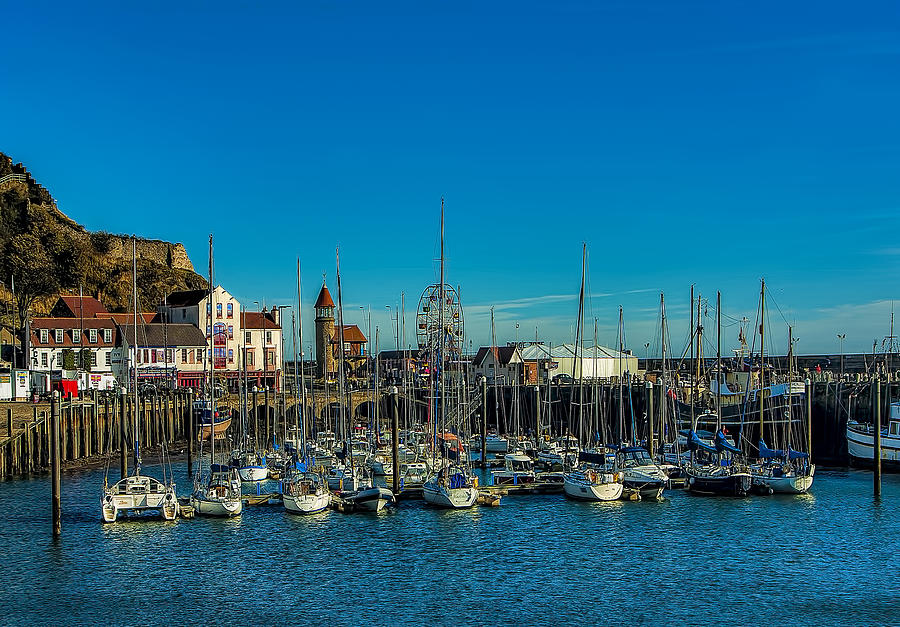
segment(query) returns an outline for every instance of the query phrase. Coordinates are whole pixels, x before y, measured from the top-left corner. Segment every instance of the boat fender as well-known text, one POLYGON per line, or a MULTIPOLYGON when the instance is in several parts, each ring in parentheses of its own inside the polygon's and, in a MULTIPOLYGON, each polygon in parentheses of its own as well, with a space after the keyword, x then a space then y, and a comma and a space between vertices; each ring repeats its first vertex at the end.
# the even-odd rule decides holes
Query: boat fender
POLYGON ((477 489, 479 485, 478 481, 478 477, 474 477, 473 480, 473 487, 477 489))

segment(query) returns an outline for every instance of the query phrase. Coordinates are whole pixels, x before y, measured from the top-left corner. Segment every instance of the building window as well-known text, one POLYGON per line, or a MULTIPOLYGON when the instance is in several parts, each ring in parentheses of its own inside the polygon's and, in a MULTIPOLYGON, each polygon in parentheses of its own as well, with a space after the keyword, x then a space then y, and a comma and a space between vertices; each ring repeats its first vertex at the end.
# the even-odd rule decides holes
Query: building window
POLYGON ((208 323, 206 330, 206 336, 207 338, 211 335, 212 329, 211 325, 209 324, 208 323))
POLYGON ((40 342, 44 344, 48 343, 49 341, 49 330, 47 329, 40 329, 40 342))
POLYGON ((230 363, 234 363, 234 353, 233 349, 228 349, 228 362, 230 363))
POLYGON ((105 364, 107 367, 111 366, 111 353, 110 351, 106 351, 105 356, 105 364))
POLYGON ((252 336, 250 331, 246 331, 245 334, 245 344, 251 344, 252 342, 252 336))
POLYGON ((228 302, 227 307, 227 317, 229 318, 233 318, 233 303, 228 302))
POLYGON ((275 364, 275 351, 271 350, 267 351, 267 362, 270 366, 275 364))
POLYGON ((143 363, 149 363, 150 359, 150 353, 149 349, 143 349, 143 363))
POLYGON ((245 359, 247 367, 248 366, 253 366, 254 362, 254 351, 250 349, 246 349, 246 355, 245 359))
POLYGON ((206 310, 207 316, 207 317, 211 317, 211 302, 207 302, 206 310))
POLYGON ((167 353, 166 360, 169 363, 173 363, 174 365, 175 359, 175 350, 173 349, 166 349, 167 353))
POLYGON ((82 333, 81 329, 73 329, 72 332, 73 343, 78 344, 82 343, 81 342, 81 337, 82 333))
POLYGON ((95 351, 91 351, 90 356, 90 363, 92 367, 96 367, 97 365, 97 352, 95 351))
POLYGON ((111 343, 112 341, 112 329, 104 329, 104 342, 107 343, 111 343))
POLYGON ((63 330, 61 329, 56 329, 55 332, 55 342, 60 345, 63 341, 63 330))
POLYGON ((188 362, 188 349, 182 349, 181 354, 181 361, 183 364, 188 362))
POLYGON ((41 366, 45 369, 48 365, 48 353, 44 351, 41 355, 41 366))
POLYGON ((272 342, 272 335, 271 331, 267 331, 266 334, 266 344, 271 344, 272 342))
POLYGON ((196 357, 196 363, 202 363, 203 359, 203 349, 202 349, 197 348, 195 353, 196 357))
POLYGON ((233 339, 233 327, 232 325, 228 325, 227 330, 228 339, 233 339))
POLYGON ((97 329, 89 329, 89 342, 94 343, 98 342, 97 341, 98 333, 97 329))
POLYGON ((222 303, 217 303, 216 307, 217 313, 216 317, 218 318, 222 318, 223 312, 223 310, 222 303))
POLYGON ((157 352, 156 350, 152 350, 151 352, 150 350, 150 356, 153 364, 157 362, 157 352))

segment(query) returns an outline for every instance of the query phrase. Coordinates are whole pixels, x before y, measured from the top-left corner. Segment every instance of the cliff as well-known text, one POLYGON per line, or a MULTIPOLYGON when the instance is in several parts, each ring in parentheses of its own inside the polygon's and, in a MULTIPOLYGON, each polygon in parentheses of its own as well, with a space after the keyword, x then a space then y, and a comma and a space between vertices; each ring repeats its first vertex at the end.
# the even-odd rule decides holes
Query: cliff
MULTIPOLYGON (((127 311, 130 307, 132 291, 132 240, 130 236, 89 231, 61 211, 48 190, 36 181, 23 165, 0 152, 0 296, 5 304, 11 302, 10 288, 15 284, 15 308, 20 318, 29 308, 34 316, 46 313, 59 292, 77 292, 81 286, 85 293, 98 297, 110 311, 127 311)), ((206 288, 206 280, 195 273, 183 244, 139 238, 136 242, 139 307, 144 310, 152 310, 165 294, 178 290, 206 288)), ((5 311, 4 323, 11 326, 13 311, 5 311)))

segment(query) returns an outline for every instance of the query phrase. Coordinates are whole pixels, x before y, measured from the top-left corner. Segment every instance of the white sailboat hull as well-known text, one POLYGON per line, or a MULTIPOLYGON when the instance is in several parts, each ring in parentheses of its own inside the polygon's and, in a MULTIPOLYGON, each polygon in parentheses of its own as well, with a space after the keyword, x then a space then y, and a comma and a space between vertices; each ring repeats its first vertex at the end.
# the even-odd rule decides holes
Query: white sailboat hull
POLYGON ((241 515, 243 504, 241 498, 225 497, 210 497, 195 494, 191 496, 191 504, 197 514, 205 516, 218 517, 231 517, 241 515))
POLYGON ((789 494, 803 494, 809 491, 813 485, 815 466, 813 465, 810 469, 809 474, 785 476, 781 477, 763 476, 754 476, 753 479, 768 486, 774 493, 789 494))
POLYGON ((246 466, 238 469, 238 473, 242 482, 257 482, 265 480, 268 478, 268 468, 263 466, 246 466))
POLYGON ((624 487, 623 483, 612 478, 613 476, 603 473, 600 481, 589 481, 567 474, 564 479, 564 493, 567 497, 578 500, 593 501, 614 501, 621 497, 624 487))
POLYGON ((393 494, 389 489, 378 487, 374 487, 361 490, 356 494, 349 498, 360 510, 374 512, 381 511, 387 503, 392 502, 394 498, 393 494))
POLYGON ((426 482, 423 487, 423 498, 427 503, 436 507, 451 509, 464 509, 472 507, 475 503, 478 497, 478 491, 475 487, 452 488, 437 485, 433 482, 426 482))
POLYGON ((331 493, 324 491, 320 491, 322 492, 303 495, 291 496, 287 494, 283 495, 283 503, 286 511, 293 514, 311 514, 320 512, 325 510, 330 506, 331 500, 331 493))

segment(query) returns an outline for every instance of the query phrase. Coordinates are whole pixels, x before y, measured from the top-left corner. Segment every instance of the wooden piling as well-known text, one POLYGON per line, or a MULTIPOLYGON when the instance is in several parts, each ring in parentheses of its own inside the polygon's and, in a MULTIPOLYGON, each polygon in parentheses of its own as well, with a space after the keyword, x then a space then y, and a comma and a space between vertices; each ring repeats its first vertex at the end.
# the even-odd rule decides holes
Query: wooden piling
POLYGON ((188 391, 188 401, 186 410, 187 414, 186 418, 187 424, 187 460, 188 474, 193 475, 193 447, 195 440, 193 401, 193 390, 188 391))
POLYGON ((807 439, 807 446, 806 451, 808 455, 808 461, 810 465, 813 463, 812 450, 812 398, 814 391, 814 387, 808 377, 805 382, 806 417, 807 427, 806 431, 807 439))
POLYGON ((481 470, 487 469, 486 450, 487 422, 487 382, 486 378, 482 378, 482 413, 481 436, 481 470))
POLYGON ((52 520, 52 536, 57 539, 61 533, 61 475, 60 452, 60 437, 58 404, 59 393, 54 390, 51 402, 51 440, 50 444, 51 452, 51 472, 52 478, 51 482, 52 520))
POLYGON ((392 454, 393 476, 393 492, 396 497, 400 492, 400 475, 399 452, 399 405, 398 392, 396 387, 391 387, 390 399, 391 403, 392 429, 392 454))
POLYGON ((875 390, 874 410, 875 414, 874 437, 873 473, 874 493, 875 498, 881 498, 881 391, 880 380, 876 378, 874 382, 875 390))
POLYGON ((126 401, 125 390, 123 387, 119 399, 119 441, 120 463, 120 478, 126 478, 128 471, 128 465, 126 451, 126 430, 125 426, 126 422, 125 418, 126 414, 126 401))

